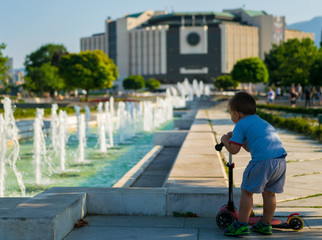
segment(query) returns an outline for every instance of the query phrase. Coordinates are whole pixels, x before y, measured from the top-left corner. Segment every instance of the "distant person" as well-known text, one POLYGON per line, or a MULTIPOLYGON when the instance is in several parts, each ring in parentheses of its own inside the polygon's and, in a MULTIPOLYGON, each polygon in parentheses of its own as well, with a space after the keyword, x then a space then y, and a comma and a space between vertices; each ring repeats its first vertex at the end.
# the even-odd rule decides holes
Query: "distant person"
POLYGON ((308 85, 305 89, 305 95, 304 93, 305 97, 305 107, 310 107, 311 105, 311 100, 312 94, 311 90, 309 86, 308 85))
POLYGON ((312 97, 311 95, 312 101, 313 106, 315 101, 316 100, 318 99, 317 95, 317 91, 315 87, 313 85, 312 90, 312 97))
POLYGON ((268 104, 273 104, 275 99, 275 93, 272 88, 270 88, 267 94, 268 102, 268 104))
POLYGON ((252 227, 252 231, 267 235, 272 234, 272 228, 271 223, 276 207, 276 193, 282 193, 285 181, 286 163, 285 158, 287 154, 275 129, 267 122, 256 115, 256 101, 251 95, 245 92, 239 92, 230 99, 228 106, 231 118, 235 125, 233 132, 229 132, 221 137, 221 141, 227 150, 232 154, 237 154, 242 147, 251 154, 251 160, 248 164, 244 172, 241 187, 241 196, 239 208, 239 219, 233 223, 224 230, 224 235, 231 236, 248 235, 250 232, 248 222, 253 206, 253 193, 262 193, 264 211, 262 219, 252 227))
POLYGON ((277 97, 281 96, 281 88, 279 87, 276 88, 276 93, 277 97))
POLYGON ((298 85, 296 87, 297 98, 300 99, 301 99, 302 94, 303 90, 302 92, 302 87, 300 83, 298 83, 298 85))
POLYGON ((290 99, 291 107, 296 107, 296 104, 297 94, 294 86, 292 86, 290 90, 290 94, 288 95, 290 95, 290 99))

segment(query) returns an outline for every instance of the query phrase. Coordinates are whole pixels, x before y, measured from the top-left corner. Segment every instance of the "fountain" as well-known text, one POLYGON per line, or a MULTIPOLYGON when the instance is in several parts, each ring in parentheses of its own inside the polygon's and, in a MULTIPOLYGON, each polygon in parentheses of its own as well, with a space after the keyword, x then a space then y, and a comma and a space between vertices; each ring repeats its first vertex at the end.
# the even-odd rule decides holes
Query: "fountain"
POLYGON ((98 125, 98 132, 99 138, 100 152, 104 153, 105 151, 106 153, 106 147, 107 149, 106 143, 105 128, 103 115, 102 110, 102 102, 99 102, 98 107, 97 121, 98 125))
POLYGON ((115 116, 114 103, 114 98, 111 96, 109 100, 110 112, 112 120, 113 120, 115 116))
POLYGON ((196 95, 197 98, 200 98, 201 94, 200 95, 200 90, 199 85, 196 79, 194 79, 193 82, 193 87, 192 87, 194 95, 196 95))
POLYGON ((5 157, 7 149, 7 144, 5 132, 5 128, 4 119, 2 114, 0 114, 0 197, 4 197, 5 185, 5 177, 6 173, 5 162, 5 157))
MULTIPOLYGON (((25 186, 23 182, 21 173, 17 170, 16 163, 19 158, 19 151, 20 147, 18 139, 18 129, 15 123, 15 120, 13 115, 13 111, 11 105, 11 101, 9 98, 5 98, 3 103, 4 107, 4 124, 3 122, 4 133, 5 139, 4 137, 5 144, 7 144, 9 140, 12 144, 11 152, 9 152, 9 156, 8 157, 5 161, 6 162, 8 161, 15 175, 23 197, 24 195, 25 197, 25 186)), ((7 148, 5 148, 3 153, 5 157, 7 152, 8 154, 7 148)))
POLYGON ((125 138, 124 135, 125 135, 124 132, 126 126, 125 125, 125 103, 121 101, 118 103, 118 107, 117 114, 118 120, 119 136, 119 141, 120 143, 124 143, 125 138))
POLYGON ((57 114, 58 105, 56 104, 52 104, 51 113, 51 121, 50 126, 51 140, 52 146, 55 152, 59 151, 58 150, 58 130, 59 120, 57 114))
POLYGON ((90 108, 87 106, 85 106, 85 120, 86 124, 85 122, 86 126, 86 136, 90 135, 89 134, 90 129, 89 129, 90 113, 90 108))
POLYGON ((36 185, 40 185, 42 180, 41 167, 43 165, 41 160, 43 159, 43 163, 47 163, 48 168, 51 174, 52 170, 52 167, 50 163, 47 158, 46 145, 45 137, 42 129, 44 125, 43 121, 44 109, 38 109, 37 107, 36 119, 35 117, 34 126, 34 153, 35 167, 35 171, 36 185))
POLYGON ((113 130, 113 123, 111 115, 109 106, 109 102, 106 102, 105 105, 105 112, 106 122, 105 120, 106 124, 106 130, 108 135, 109 143, 109 147, 114 147, 113 130))
POLYGON ((76 124, 77 128, 76 140, 80 139, 79 138, 79 121, 80 107, 76 105, 75 104, 74 108, 76 112, 76 122, 77 120, 76 124))
POLYGON ((18 140, 10 140, 13 146, 7 147, 8 139, 6 129, 15 130, 6 126, 6 119, 0 114, 0 196, 25 196, 25 188, 22 183, 26 184, 27 196, 34 195, 46 188, 57 186, 111 186, 153 147, 153 135, 151 131, 157 126, 164 127, 163 122, 168 120, 171 98, 162 99, 158 98, 156 102, 118 102, 117 114, 111 115, 114 110, 111 106, 115 99, 111 98, 109 104, 105 104, 104 113, 102 109, 102 102, 98 107, 98 131, 93 128, 87 139, 85 135, 89 120, 89 111, 86 111, 87 115, 79 114, 79 130, 71 132, 72 136, 69 141, 68 130, 68 121, 66 112, 58 109, 57 104, 52 104, 50 136, 51 148, 46 148, 46 137, 43 131, 43 109, 38 109, 34 124, 34 138, 23 140, 18 156, 12 151, 20 148, 15 145, 18 140), (101 145, 98 150, 96 146, 101 142, 106 151, 102 154, 101 145), (122 143, 117 147, 113 147, 115 139, 118 139, 117 143, 122 143), (13 169, 7 169, 7 174, 5 166, 9 162, 13 169), (115 128, 113 122, 118 122, 119 129, 115 128), (22 157, 20 161, 14 160, 17 156, 22 157), (78 133, 78 141, 73 141, 78 133), (17 171, 23 168, 22 175, 17 171), (102 131, 106 140, 101 141, 103 135, 102 131), (22 194, 18 193, 20 187, 22 194), (18 162, 17 167, 13 166, 18 162), (10 161, 7 156, 11 156, 10 161))
POLYGON ((85 118, 84 114, 81 114, 79 117, 79 133, 78 131, 79 139, 79 144, 78 148, 79 156, 78 162, 80 163, 84 163, 85 159, 84 149, 86 145, 86 133, 85 118))
POLYGON ((63 173, 66 169, 65 165, 66 163, 66 152, 65 147, 66 143, 68 140, 67 129, 68 131, 68 120, 67 113, 64 111, 60 110, 59 113, 59 125, 58 130, 59 134, 58 145, 58 150, 60 162, 61 170, 63 173))

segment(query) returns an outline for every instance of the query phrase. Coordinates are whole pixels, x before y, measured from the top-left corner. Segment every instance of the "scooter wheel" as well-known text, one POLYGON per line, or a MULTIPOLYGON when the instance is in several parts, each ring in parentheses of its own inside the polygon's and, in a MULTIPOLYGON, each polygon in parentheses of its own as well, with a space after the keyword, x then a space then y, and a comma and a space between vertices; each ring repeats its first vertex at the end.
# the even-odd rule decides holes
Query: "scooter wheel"
POLYGON ((293 230, 298 231, 302 230, 304 227, 304 222, 302 218, 298 216, 292 216, 288 221, 289 226, 293 229, 293 230))
POLYGON ((218 213, 216 217, 216 222, 219 228, 221 229, 225 229, 231 224, 235 221, 234 215, 231 212, 227 211, 222 211, 218 213))

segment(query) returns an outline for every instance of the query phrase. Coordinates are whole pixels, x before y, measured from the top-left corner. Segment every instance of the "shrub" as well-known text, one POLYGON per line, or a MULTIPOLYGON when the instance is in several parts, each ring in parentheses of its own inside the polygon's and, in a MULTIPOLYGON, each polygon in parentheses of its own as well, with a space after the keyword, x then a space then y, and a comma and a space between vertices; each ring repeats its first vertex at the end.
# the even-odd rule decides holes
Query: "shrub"
POLYGON ((238 82, 234 81, 230 75, 224 75, 217 77, 217 78, 214 82, 214 86, 218 89, 223 89, 225 90, 233 88, 234 89, 238 86, 238 82))
POLYGON ((145 83, 144 78, 140 75, 136 75, 134 76, 132 75, 125 79, 124 78, 123 85, 124 89, 132 90, 136 90, 141 89, 145 87, 145 83))
POLYGON ((145 86, 146 84, 146 88, 147 88, 151 91, 153 91, 160 87, 161 86, 161 82, 156 79, 152 78, 151 78, 147 80, 145 86))

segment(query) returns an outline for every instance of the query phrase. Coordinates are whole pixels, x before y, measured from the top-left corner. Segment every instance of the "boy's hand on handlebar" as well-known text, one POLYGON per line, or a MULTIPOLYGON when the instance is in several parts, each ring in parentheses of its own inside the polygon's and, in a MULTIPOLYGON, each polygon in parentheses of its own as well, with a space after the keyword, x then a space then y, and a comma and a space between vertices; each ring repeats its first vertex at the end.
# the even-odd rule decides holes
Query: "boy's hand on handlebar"
POLYGON ((225 144, 226 146, 228 144, 231 137, 232 136, 227 135, 229 134, 224 134, 221 138, 221 142, 225 144))
POLYGON ((225 135, 229 136, 229 139, 232 137, 233 133, 232 131, 229 132, 225 135))

